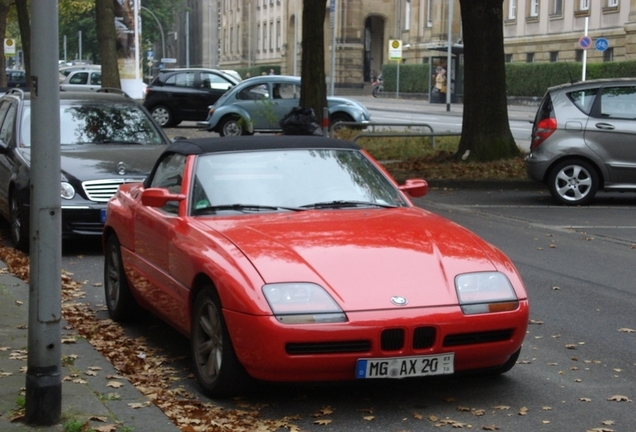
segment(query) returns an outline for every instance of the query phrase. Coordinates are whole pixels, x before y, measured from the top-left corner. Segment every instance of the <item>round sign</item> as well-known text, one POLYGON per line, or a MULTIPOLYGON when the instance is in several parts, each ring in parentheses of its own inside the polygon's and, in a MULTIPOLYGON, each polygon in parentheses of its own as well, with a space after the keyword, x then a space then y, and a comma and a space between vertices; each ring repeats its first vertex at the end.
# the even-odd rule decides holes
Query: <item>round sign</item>
POLYGON ((579 39, 579 47, 583 49, 587 49, 591 46, 592 42, 592 39, 588 36, 584 36, 579 39))
POLYGON ((609 45, 609 43, 607 39, 603 38, 600 38, 596 40, 595 44, 595 48, 599 51, 604 51, 608 49, 609 45))
POLYGON ((392 48, 397 49, 400 47, 400 41, 398 40, 393 40, 392 43, 392 48))

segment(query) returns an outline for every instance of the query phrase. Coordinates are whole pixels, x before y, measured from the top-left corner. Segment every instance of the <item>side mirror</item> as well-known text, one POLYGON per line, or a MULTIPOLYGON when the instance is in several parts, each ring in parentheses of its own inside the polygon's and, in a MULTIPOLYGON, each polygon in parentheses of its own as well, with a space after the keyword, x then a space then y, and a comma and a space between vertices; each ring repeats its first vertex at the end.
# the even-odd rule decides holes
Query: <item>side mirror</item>
POLYGON ((407 179, 404 185, 399 186, 399 189, 407 193, 413 197, 421 197, 427 194, 428 190, 428 184, 425 180, 421 179, 407 179))
POLYGON ((176 201, 180 202, 187 197, 183 194, 174 194, 170 193, 168 189, 160 188, 147 188, 142 193, 141 200, 142 204, 146 206, 159 208, 164 206, 170 201, 176 201))

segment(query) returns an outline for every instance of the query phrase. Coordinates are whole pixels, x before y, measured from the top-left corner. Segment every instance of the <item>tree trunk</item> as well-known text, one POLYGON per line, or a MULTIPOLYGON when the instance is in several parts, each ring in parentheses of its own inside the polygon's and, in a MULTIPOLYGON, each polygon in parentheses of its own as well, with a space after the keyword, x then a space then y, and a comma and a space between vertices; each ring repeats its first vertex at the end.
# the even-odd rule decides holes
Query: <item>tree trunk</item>
POLYGON ((115 25, 114 4, 112 0, 95 0, 96 24, 96 31, 99 49, 102 77, 102 87, 116 88, 121 89, 121 82, 119 73, 116 44, 117 40, 115 25))
POLYGON ((460 0, 464 47, 464 79, 463 122, 462 133, 457 154, 457 158, 481 161, 489 161, 519 156, 520 152, 510 130, 507 106, 507 97, 503 35, 503 0, 460 0))
MULTIPOLYGON (((9 6, 6 0, 0 0, 0 34, 4 39, 6 31, 6 21, 9 10, 9 6)), ((2 51, 0 54, 0 88, 7 87, 6 64, 6 60, 4 50, 2 47, 2 51)))
POLYGON ((29 88, 32 88, 32 83, 30 67, 30 45, 31 39, 30 18, 27 0, 15 0, 19 27, 21 38, 24 63, 24 67, 29 88))
POLYGON ((317 117, 321 122, 323 108, 327 106, 324 46, 324 23, 326 15, 326 7, 325 0, 303 0, 302 27, 301 91, 299 103, 301 107, 313 109, 317 117))

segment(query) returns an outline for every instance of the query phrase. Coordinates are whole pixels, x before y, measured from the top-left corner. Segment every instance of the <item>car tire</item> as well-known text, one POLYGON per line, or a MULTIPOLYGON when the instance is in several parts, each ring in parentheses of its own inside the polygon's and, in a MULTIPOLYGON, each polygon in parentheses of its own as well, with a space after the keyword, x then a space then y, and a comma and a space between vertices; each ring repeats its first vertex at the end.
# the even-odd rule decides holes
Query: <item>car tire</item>
POLYGON ((241 118, 237 116, 228 116, 222 119, 219 129, 220 136, 239 136, 247 134, 245 130, 241 123, 241 118))
POLYGON ((29 251, 29 240, 28 225, 25 216, 25 210, 19 197, 18 193, 15 189, 10 192, 9 213, 9 220, 11 237, 14 247, 26 253, 29 251))
POLYGON ((170 109, 162 105, 153 107, 150 111, 151 115, 160 126, 164 128, 169 127, 177 125, 170 110, 170 109))
POLYGON ((121 251, 121 246, 115 234, 110 236, 107 241, 104 257, 104 282, 105 298, 108 311, 110 318, 117 322, 124 322, 132 320, 139 315, 141 309, 131 293, 127 278, 124 269, 121 251))
POLYGON ((249 382, 249 376, 239 361, 234 351, 223 315, 220 299, 215 289, 211 286, 206 286, 197 294, 192 310, 191 333, 191 351, 195 375, 204 392, 211 397, 226 397, 238 395, 244 390, 249 382))
POLYGON ((564 205, 587 205, 592 201, 599 187, 599 176, 594 166, 588 162, 578 159, 569 159, 561 162, 554 166, 550 172, 548 178, 548 186, 551 194, 555 200, 564 205))

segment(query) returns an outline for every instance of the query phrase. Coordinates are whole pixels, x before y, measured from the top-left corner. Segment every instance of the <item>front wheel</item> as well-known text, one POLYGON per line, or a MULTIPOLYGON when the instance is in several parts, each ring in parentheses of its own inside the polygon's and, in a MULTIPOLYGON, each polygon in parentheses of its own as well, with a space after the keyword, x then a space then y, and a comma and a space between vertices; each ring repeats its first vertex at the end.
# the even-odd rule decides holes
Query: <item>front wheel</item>
POLYGON ((109 315, 114 321, 121 322, 132 320, 138 313, 140 309, 130 290, 123 266, 120 243, 115 235, 111 235, 108 239, 104 256, 104 284, 106 304, 108 309, 109 315))
POLYGON ((211 397, 226 397, 239 394, 245 388, 249 381, 249 377, 235 354, 222 312, 220 298, 212 286, 207 286, 198 293, 192 310, 191 333, 191 349, 195 375, 203 390, 211 397))
POLYGON ((16 190, 13 190, 10 196, 9 211, 9 219, 11 235, 11 238, 15 247, 24 252, 28 252, 29 248, 29 242, 28 227, 26 221, 25 208, 24 208, 16 190))
POLYGON ((379 84, 375 86, 372 91, 372 95, 377 98, 379 95, 382 89, 380 84, 379 84))
POLYGON ((599 177, 597 172, 591 164, 582 160, 566 160, 556 165, 551 171, 548 177, 548 186, 552 196, 556 200, 560 203, 566 205, 587 205, 592 201, 599 187, 599 177))

